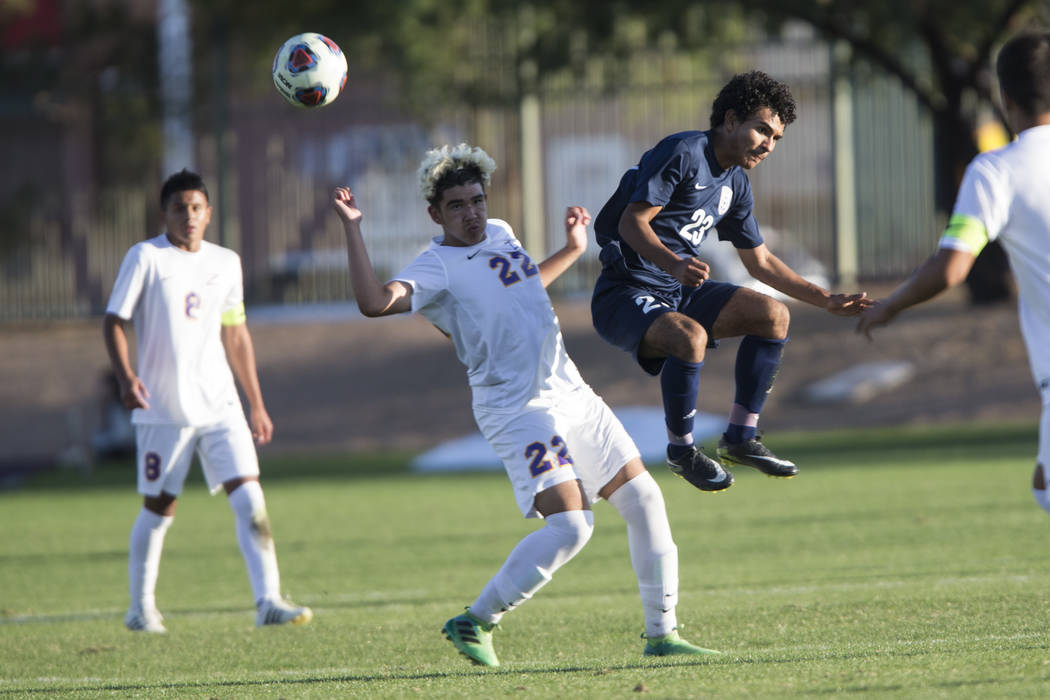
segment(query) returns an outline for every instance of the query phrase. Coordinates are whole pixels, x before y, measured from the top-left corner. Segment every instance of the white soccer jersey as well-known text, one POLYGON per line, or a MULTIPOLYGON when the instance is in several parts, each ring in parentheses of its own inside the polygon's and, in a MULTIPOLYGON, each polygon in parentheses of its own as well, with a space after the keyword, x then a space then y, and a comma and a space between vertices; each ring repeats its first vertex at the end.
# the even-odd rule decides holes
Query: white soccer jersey
POLYGON ((1036 384, 1050 381, 1050 126, 1038 126, 1023 131, 1015 141, 1002 148, 977 156, 967 168, 952 216, 952 225, 941 240, 941 247, 965 250, 976 255, 989 240, 999 240, 1007 254, 1019 287, 1019 318, 1036 384))
POLYGON ((412 286, 412 310, 420 313, 451 338, 460 361, 466 366, 474 407, 490 411, 515 411, 528 404, 540 406, 553 402, 558 393, 576 389, 585 384, 565 350, 560 327, 536 265, 524 251, 506 221, 488 219, 485 240, 471 247, 441 246, 441 236, 434 238, 428 248, 394 278, 412 286))
POLYGON ((107 307, 107 313, 134 320, 137 348, 137 372, 150 394, 150 409, 135 409, 131 414, 133 423, 172 424, 183 426, 211 425, 242 411, 239 399, 221 339, 221 320, 224 312, 241 308, 243 303, 242 273, 239 256, 231 250, 203 241, 197 253, 174 247, 164 234, 134 245, 124 258, 107 307))

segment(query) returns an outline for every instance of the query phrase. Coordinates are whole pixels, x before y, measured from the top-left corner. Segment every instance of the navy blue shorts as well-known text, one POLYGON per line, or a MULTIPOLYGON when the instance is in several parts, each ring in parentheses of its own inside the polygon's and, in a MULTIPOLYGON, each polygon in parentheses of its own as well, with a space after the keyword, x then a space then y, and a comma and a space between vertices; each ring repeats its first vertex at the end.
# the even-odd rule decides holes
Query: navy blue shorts
POLYGON ((630 353, 644 370, 651 375, 659 375, 666 358, 642 358, 638 356, 638 348, 649 327, 660 315, 673 311, 683 313, 701 324, 708 333, 709 341, 708 347, 716 347, 712 329, 722 309, 739 287, 733 284, 708 280, 696 288, 682 288, 680 295, 668 295, 643 286, 634 286, 622 280, 609 278, 603 274, 599 276, 592 298, 591 307, 593 325, 600 336, 609 343, 630 353))

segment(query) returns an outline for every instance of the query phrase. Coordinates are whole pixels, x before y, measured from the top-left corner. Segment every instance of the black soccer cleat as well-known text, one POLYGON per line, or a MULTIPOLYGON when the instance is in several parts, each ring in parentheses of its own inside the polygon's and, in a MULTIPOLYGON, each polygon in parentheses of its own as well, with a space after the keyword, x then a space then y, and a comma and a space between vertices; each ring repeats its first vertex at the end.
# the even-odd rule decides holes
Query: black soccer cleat
POLYGON ((792 462, 778 457, 762 444, 761 439, 757 436, 739 443, 729 443, 723 435, 719 442, 717 450, 719 458, 725 462, 739 465, 750 466, 772 477, 785 478, 794 477, 798 472, 797 466, 792 462))
POLYGON ((672 459, 668 452, 667 463, 672 471, 700 490, 708 492, 714 492, 721 491, 730 487, 734 481, 732 474, 723 468, 719 462, 709 457, 698 447, 694 445, 688 452, 676 459, 672 459))

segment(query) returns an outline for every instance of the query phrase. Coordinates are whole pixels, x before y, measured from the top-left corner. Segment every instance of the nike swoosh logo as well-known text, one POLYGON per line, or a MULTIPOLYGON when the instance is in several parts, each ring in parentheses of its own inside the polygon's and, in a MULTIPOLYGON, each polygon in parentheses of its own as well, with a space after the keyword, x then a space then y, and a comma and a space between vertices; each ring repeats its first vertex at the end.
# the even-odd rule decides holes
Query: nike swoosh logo
POLYGON ((469 255, 468 254, 467 259, 472 259, 482 251, 480 249, 469 255))
POLYGON ((694 186, 695 190, 702 190, 707 188, 709 186, 698 184, 700 183, 695 183, 694 186))

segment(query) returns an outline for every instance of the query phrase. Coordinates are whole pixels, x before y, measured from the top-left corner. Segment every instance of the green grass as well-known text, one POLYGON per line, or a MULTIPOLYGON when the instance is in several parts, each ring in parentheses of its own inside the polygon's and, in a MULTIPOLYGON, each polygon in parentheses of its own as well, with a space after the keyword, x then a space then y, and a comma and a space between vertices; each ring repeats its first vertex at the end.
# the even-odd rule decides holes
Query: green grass
POLYGON ((520 518, 503 474, 409 475, 402 456, 268 460, 264 480, 286 590, 293 599, 314 606, 317 618, 306 628, 254 629, 249 589, 223 497, 209 497, 197 479, 187 489, 168 537, 157 594, 170 634, 150 637, 125 631, 127 535, 140 503, 128 466, 104 468, 90 479, 53 474, 0 497, 0 697, 508 697, 523 698, 742 697, 1044 697, 1050 680, 1050 637, 1044 620, 1050 597, 1046 515, 1033 504, 1028 485, 1036 447, 1035 426, 958 426, 948 428, 770 436, 770 446, 801 463, 801 476, 781 482, 738 468, 738 483, 724 495, 703 495, 659 468, 653 470, 664 491, 681 559, 679 618, 688 640, 725 651, 725 657, 707 661, 642 659, 642 618, 622 523, 607 503, 595 506, 597 530, 589 545, 535 599, 505 618, 495 644, 504 665, 497 670, 472 668, 440 635, 441 624, 471 601, 519 538, 536 525, 520 518))

